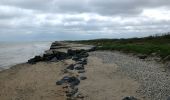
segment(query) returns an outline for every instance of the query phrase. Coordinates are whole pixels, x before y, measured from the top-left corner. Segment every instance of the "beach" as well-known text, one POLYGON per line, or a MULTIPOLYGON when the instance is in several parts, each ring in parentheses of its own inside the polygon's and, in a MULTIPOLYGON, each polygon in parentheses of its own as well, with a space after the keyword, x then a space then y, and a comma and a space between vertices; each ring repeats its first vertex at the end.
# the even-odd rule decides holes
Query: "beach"
POLYGON ((49 61, 46 59, 51 57, 51 53, 49 57, 45 56, 46 58, 38 58, 30 60, 29 63, 25 63, 16 65, 8 69, 4 70, 0 72, 0 99, 3 100, 68 100, 67 89, 63 88, 67 85, 69 89, 68 83, 60 85, 55 83, 60 80, 65 76, 72 77, 69 75, 75 75, 79 79, 81 75, 85 76, 86 78, 85 80, 81 80, 71 91, 71 92, 75 89, 77 89, 77 93, 73 94, 74 95, 68 98, 74 98, 74 100, 121 100, 126 97, 132 96, 140 100, 166 100, 170 92, 169 87, 170 80, 169 75, 169 70, 163 67, 164 65, 155 61, 150 61, 138 58, 132 55, 127 54, 116 51, 96 51, 91 49, 94 46, 77 44, 68 43, 64 43, 64 46, 52 46, 51 50, 48 51, 48 55, 52 51, 52 53, 57 52, 57 59, 52 59, 49 61), (68 67, 71 64, 77 64, 77 62, 71 58, 59 55, 60 52, 63 52, 67 54, 68 49, 73 51, 78 50, 84 49, 88 52, 87 60, 87 64, 84 64, 84 73, 77 73, 78 70, 69 70, 68 67), (75 94, 81 94, 81 97, 75 94))

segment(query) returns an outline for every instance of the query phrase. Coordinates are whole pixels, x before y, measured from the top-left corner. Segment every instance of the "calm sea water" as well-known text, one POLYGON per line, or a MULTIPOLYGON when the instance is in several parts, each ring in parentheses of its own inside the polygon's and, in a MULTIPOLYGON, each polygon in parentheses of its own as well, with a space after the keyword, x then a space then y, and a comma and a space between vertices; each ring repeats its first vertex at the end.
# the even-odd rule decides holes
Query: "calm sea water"
POLYGON ((17 64, 25 62, 27 62, 27 60, 35 56, 36 55, 40 55, 44 53, 44 51, 49 49, 51 44, 51 42, 12 42, 14 43, 6 42, 0 42, 0 70, 5 69, 7 69, 11 66, 17 64))

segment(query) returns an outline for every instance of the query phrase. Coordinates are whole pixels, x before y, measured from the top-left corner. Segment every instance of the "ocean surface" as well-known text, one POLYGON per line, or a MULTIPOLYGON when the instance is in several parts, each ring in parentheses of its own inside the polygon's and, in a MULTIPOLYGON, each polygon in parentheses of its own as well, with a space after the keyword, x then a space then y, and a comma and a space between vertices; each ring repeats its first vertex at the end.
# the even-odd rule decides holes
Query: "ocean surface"
POLYGON ((28 59, 32 58, 36 55, 40 55, 44 53, 44 51, 49 49, 52 42, 0 42, 0 70, 7 69, 11 67, 13 65, 20 64, 18 63, 23 63, 28 61, 28 59))

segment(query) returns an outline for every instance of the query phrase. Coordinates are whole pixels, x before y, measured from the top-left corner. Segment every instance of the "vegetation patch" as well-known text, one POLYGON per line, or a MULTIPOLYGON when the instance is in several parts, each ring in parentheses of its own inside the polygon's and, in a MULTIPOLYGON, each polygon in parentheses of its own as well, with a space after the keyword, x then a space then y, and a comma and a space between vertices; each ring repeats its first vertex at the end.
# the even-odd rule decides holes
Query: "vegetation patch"
POLYGON ((153 54, 162 58, 164 58, 170 55, 170 33, 167 33, 167 34, 151 36, 142 38, 138 38, 122 39, 101 39, 89 40, 73 41, 71 42, 76 42, 86 44, 96 45, 97 46, 97 50, 117 50, 127 52, 137 53, 150 55, 153 54))

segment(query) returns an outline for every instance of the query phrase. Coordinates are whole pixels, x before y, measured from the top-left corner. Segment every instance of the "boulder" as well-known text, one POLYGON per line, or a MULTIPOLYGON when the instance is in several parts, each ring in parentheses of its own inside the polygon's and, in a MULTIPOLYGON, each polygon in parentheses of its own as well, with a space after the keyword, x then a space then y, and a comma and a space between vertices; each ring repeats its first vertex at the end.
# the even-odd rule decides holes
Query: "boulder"
POLYGON ((35 56, 35 57, 29 60, 28 61, 29 64, 35 64, 35 63, 43 60, 41 56, 35 56))

